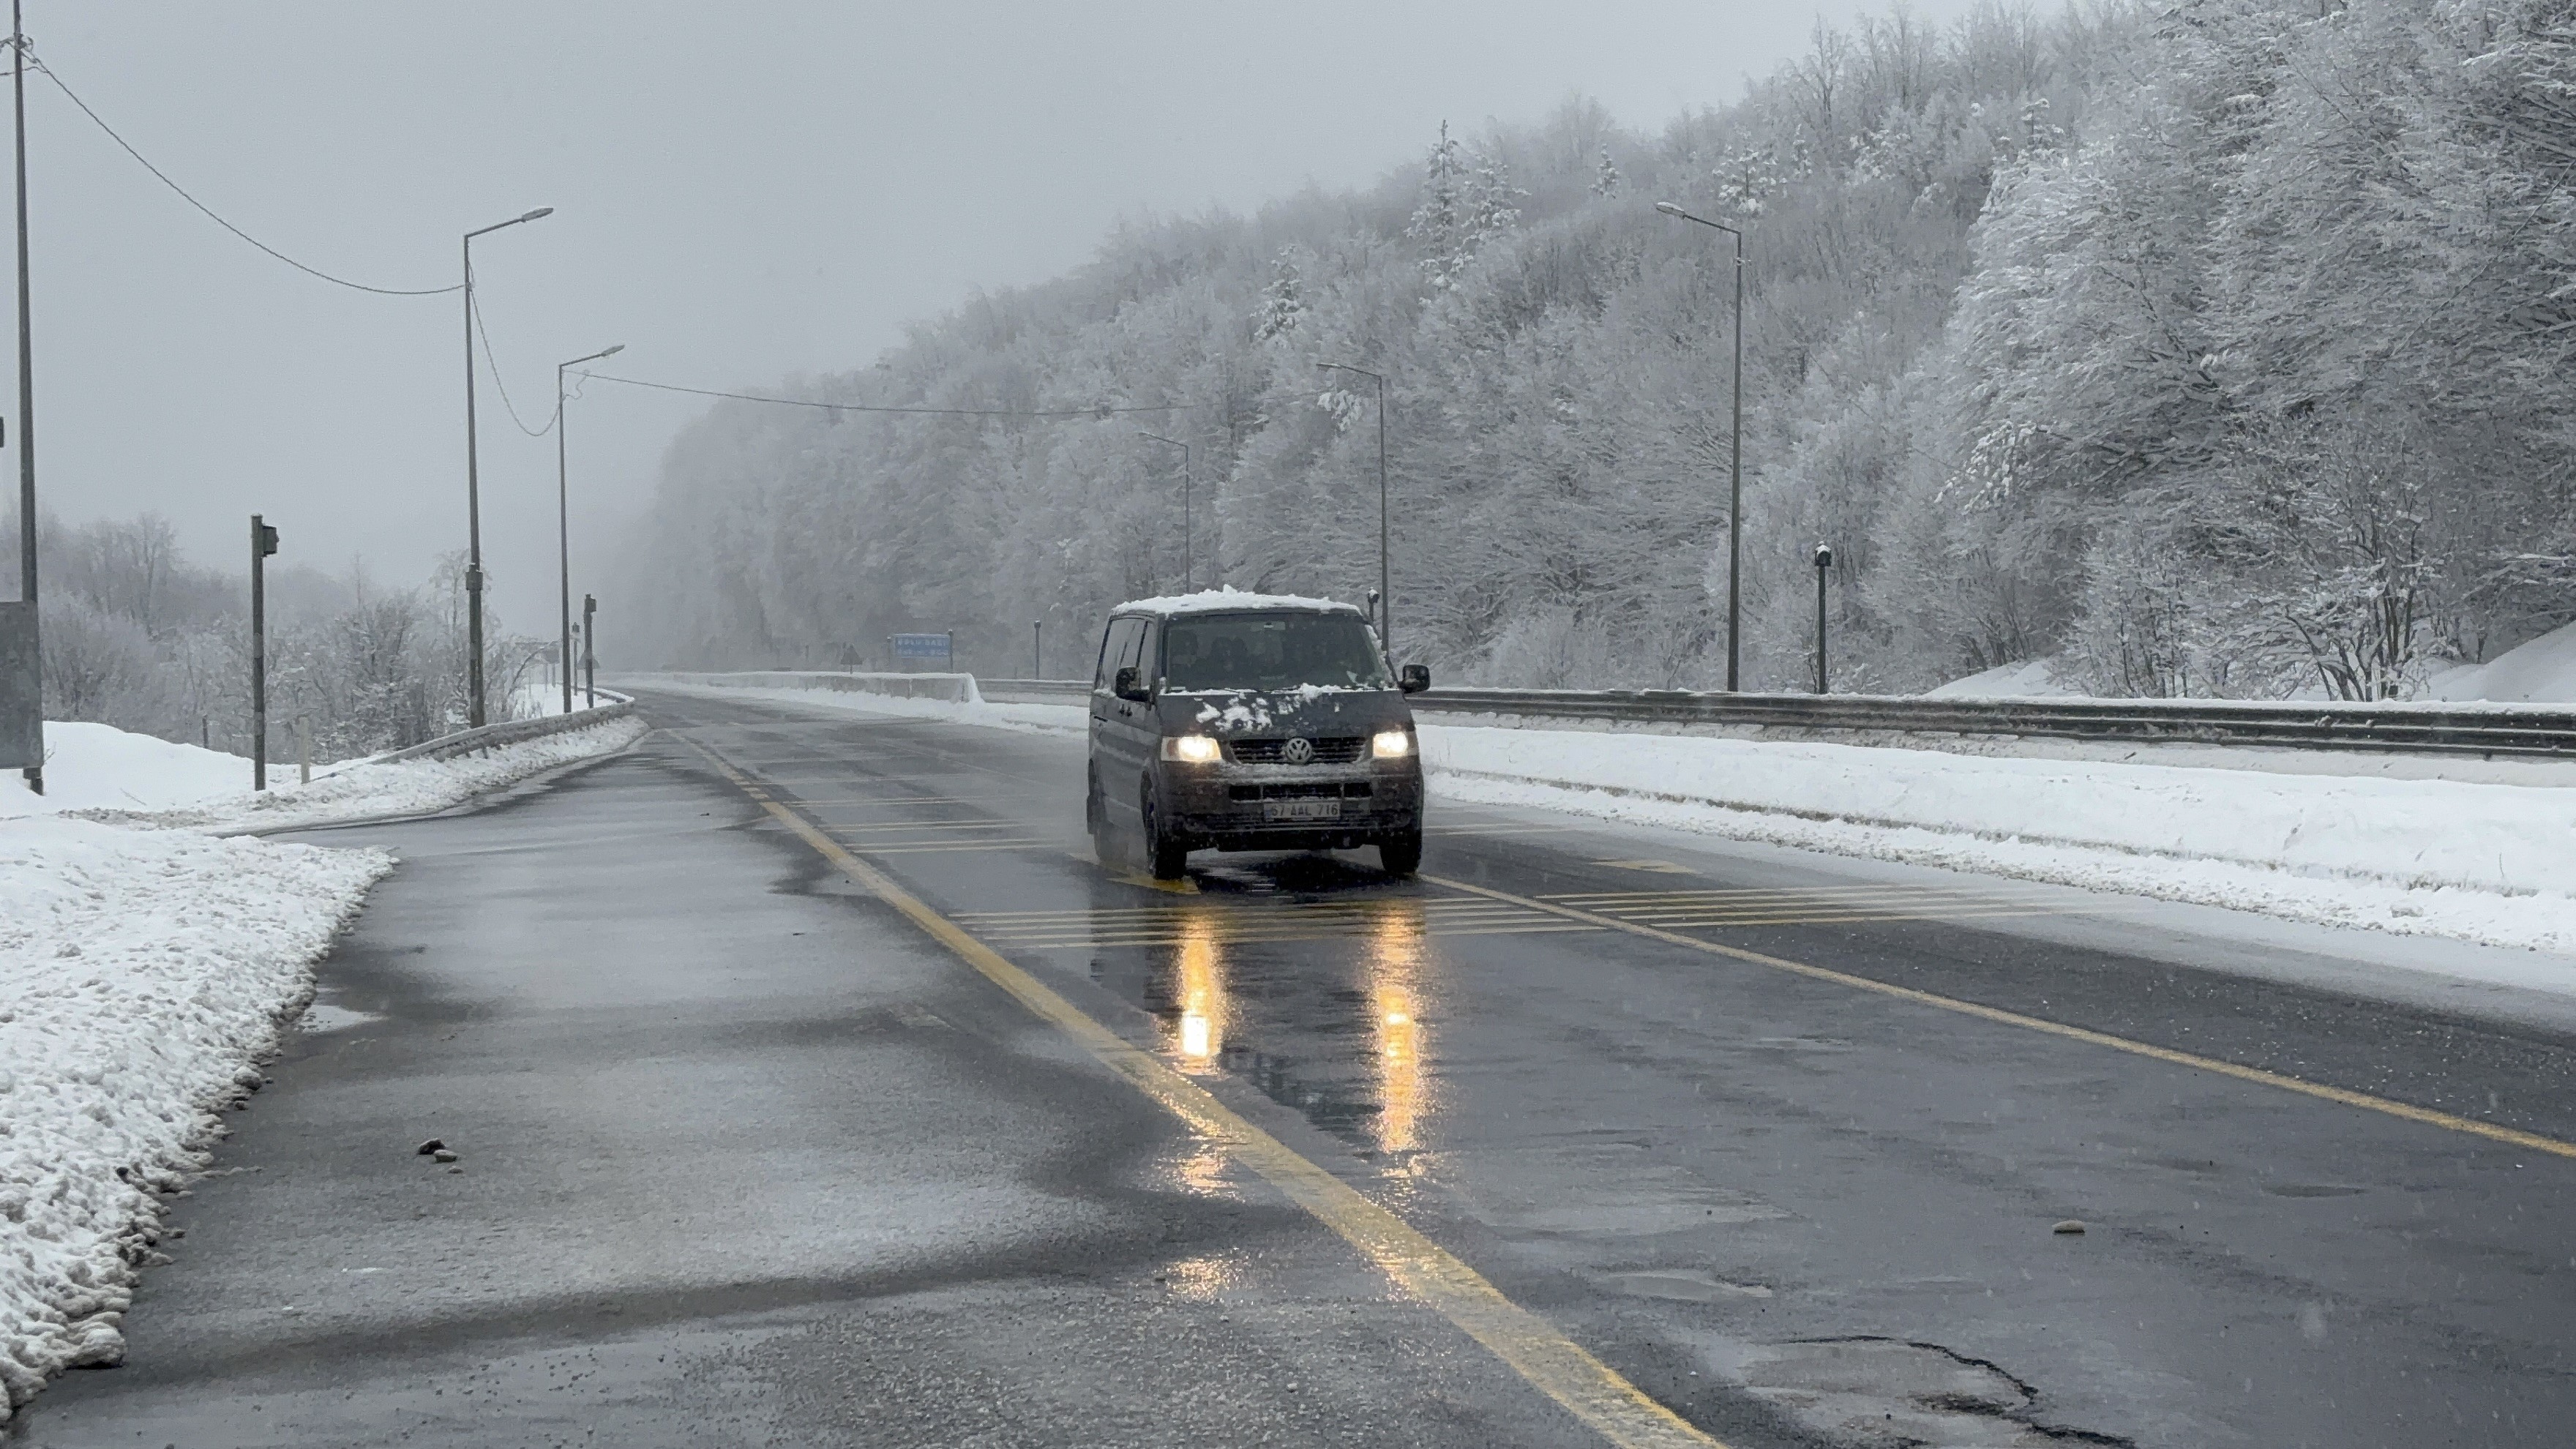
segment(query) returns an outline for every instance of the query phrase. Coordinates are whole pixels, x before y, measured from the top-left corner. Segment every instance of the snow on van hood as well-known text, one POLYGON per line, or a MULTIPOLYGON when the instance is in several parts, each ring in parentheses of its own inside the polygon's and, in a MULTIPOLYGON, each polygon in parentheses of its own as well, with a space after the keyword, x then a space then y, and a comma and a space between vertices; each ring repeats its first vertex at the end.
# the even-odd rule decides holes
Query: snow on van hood
POLYGON ((1390 709, 1386 701, 1402 699, 1396 690, 1308 684, 1285 690, 1248 689, 1169 692, 1163 698, 1191 722, 1219 734, 1253 734, 1323 723, 1323 717, 1342 718, 1344 703, 1367 706, 1343 722, 1352 727, 1373 728, 1390 709))

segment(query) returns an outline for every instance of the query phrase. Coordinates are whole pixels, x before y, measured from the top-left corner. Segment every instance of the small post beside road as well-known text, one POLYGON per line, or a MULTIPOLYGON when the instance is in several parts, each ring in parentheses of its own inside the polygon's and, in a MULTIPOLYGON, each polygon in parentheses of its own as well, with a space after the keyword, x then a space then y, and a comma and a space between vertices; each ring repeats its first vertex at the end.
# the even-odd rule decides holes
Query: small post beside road
POLYGON ((1045 677, 1043 671, 1042 634, 1042 621, 1033 621, 1033 646, 1032 679, 1041 679, 1045 677))
POLYGON ((311 739, 309 725, 309 716, 298 714, 296 722, 299 768, 299 784, 309 785, 311 781, 311 739))
POLYGON ((265 668, 265 606, 264 585, 265 559, 278 551, 278 530, 265 524, 261 515, 251 515, 251 653, 252 736, 255 791, 267 791, 267 704, 265 668))
POLYGON ((581 629, 584 681, 587 708, 596 708, 595 663, 595 620, 597 605, 595 596, 586 594, 583 603, 583 618, 581 629))
POLYGON ((1833 552, 1827 544, 1820 542, 1815 546, 1813 557, 1817 582, 1816 644, 1816 673, 1815 692, 1820 695, 1828 693, 1827 642, 1827 579, 1834 560, 1833 552))

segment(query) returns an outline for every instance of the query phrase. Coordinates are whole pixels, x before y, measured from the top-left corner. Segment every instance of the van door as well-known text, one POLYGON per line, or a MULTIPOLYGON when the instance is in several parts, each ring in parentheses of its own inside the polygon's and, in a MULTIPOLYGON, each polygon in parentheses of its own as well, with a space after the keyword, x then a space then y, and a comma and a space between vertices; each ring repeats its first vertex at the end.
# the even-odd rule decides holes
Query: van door
POLYGON ((1110 810, 1134 812, 1137 800, 1139 761, 1131 738, 1133 713, 1139 706, 1117 698, 1112 689, 1119 669, 1137 662, 1145 621, 1135 617, 1112 618, 1105 632, 1091 699, 1091 762, 1110 810))

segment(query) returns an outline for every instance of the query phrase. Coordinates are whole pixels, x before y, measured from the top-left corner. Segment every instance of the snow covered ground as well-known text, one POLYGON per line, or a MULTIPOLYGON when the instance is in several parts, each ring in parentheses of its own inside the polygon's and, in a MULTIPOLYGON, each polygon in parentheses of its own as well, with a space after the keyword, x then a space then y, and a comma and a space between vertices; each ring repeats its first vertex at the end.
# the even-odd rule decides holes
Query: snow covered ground
POLYGON ((48 723, 47 794, 33 796, 14 773, 0 774, 0 826, 18 817, 65 813, 107 823, 214 831, 273 830, 450 808, 478 794, 546 769, 622 748, 646 730, 642 721, 626 717, 452 760, 357 760, 318 768, 310 785, 298 784, 295 766, 272 763, 268 793, 252 792, 249 760, 88 724, 48 723))
POLYGON ((1841 745, 1429 725, 1422 729, 1425 762, 1438 794, 1458 800, 1539 807, 1797 847, 2259 912, 2297 920, 2555 951, 2576 950, 2576 789, 1984 756, 1841 745))
POLYGON ((358 762, 264 796, 251 794, 248 761, 90 725, 49 724, 48 796, 33 797, 13 772, 0 776, 0 1424, 55 1371, 121 1357, 120 1321, 137 1267, 151 1261, 162 1197, 208 1163, 204 1149, 223 1134, 219 1110, 260 1081, 257 1067, 311 996, 314 966, 393 860, 386 852, 276 842, 222 833, 438 810, 560 764, 622 748, 646 727, 627 717, 453 761, 358 762))

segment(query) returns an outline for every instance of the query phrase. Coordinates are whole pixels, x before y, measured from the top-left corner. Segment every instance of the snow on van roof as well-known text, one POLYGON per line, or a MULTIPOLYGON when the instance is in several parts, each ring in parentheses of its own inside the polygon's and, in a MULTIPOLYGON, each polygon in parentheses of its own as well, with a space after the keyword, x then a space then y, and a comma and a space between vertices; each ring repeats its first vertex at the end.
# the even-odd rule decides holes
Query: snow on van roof
POLYGON ((1358 613, 1356 606, 1333 600, 1303 596, 1262 594, 1243 591, 1228 587, 1185 594, 1133 600, 1118 605, 1112 613, 1136 611, 1164 614, 1176 614, 1281 609, 1358 613))

